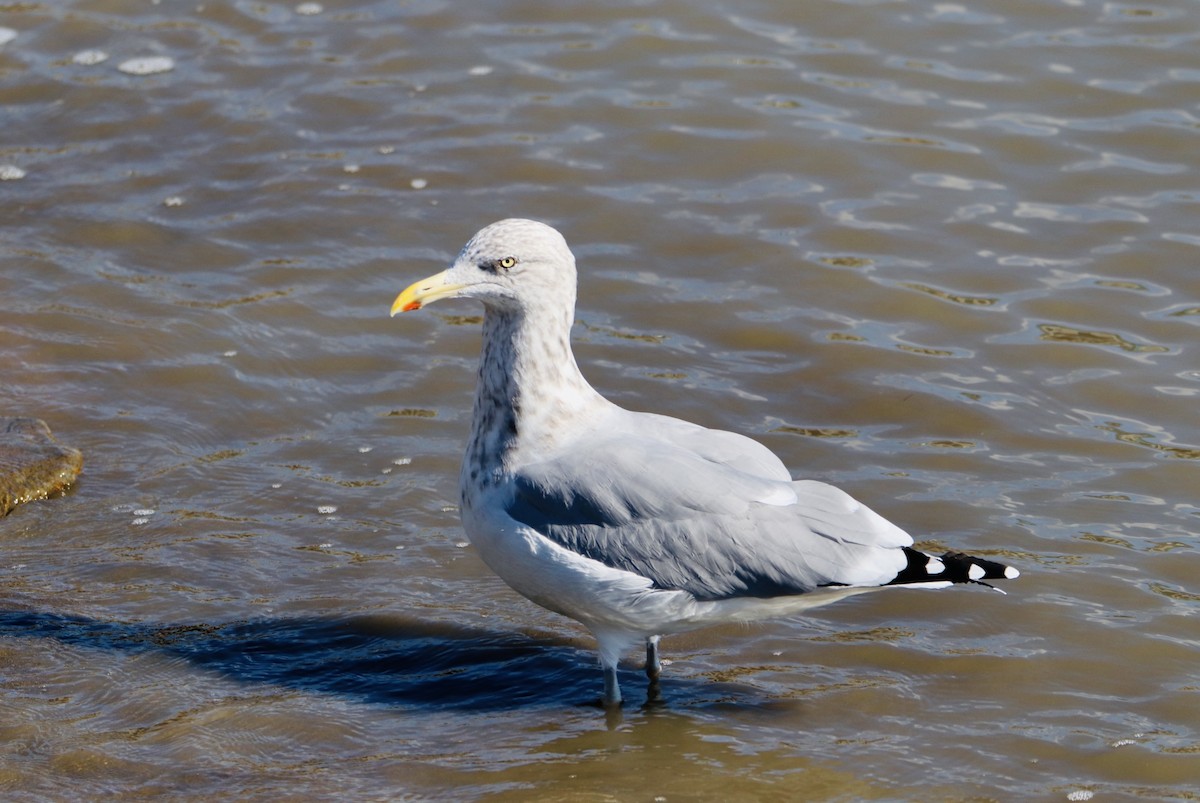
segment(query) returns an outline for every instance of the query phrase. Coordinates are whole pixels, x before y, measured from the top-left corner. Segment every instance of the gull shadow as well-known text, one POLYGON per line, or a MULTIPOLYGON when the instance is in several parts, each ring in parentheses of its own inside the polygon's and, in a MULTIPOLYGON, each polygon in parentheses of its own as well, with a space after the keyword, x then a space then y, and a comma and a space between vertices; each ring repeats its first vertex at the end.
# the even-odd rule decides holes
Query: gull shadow
MULTIPOLYGON (((363 703, 481 711, 539 707, 567 707, 598 704, 603 681, 595 653, 565 639, 419 620, 399 614, 314 618, 272 618, 214 624, 127 623, 33 610, 0 610, 0 637, 50 639, 81 649, 131 653, 158 652, 182 658, 192 665, 242 683, 273 685, 353 699, 363 703)), ((709 681, 671 678, 669 704, 656 684, 648 689, 642 671, 629 666, 620 673, 627 698, 625 711, 658 709, 705 698, 715 689, 709 681), (643 691, 649 692, 644 706, 639 702, 643 691)))
POLYGON ((133 653, 156 651, 179 657, 196 666, 240 682, 268 684, 356 699, 366 703, 474 710, 490 710, 549 705, 561 706, 578 704, 601 687, 601 676, 594 654, 564 640, 409 619, 401 615, 266 619, 218 624, 124 623, 32 610, 4 610, 0 612, 0 637, 50 638, 77 648, 133 653))

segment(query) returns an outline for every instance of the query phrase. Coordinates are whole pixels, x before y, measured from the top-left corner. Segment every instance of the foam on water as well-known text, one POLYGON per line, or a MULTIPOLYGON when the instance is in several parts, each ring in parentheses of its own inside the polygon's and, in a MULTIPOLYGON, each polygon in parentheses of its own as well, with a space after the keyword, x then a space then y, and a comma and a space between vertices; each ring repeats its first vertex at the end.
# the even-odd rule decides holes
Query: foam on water
POLYGON ((109 55, 103 51, 99 50, 84 50, 76 53, 72 58, 72 61, 77 64, 88 66, 94 65, 102 63, 108 59, 109 55))
POLYGON ((175 65, 174 59, 163 56, 149 56, 129 59, 120 63, 117 69, 122 72, 133 75, 149 75, 168 72, 174 69, 175 65))

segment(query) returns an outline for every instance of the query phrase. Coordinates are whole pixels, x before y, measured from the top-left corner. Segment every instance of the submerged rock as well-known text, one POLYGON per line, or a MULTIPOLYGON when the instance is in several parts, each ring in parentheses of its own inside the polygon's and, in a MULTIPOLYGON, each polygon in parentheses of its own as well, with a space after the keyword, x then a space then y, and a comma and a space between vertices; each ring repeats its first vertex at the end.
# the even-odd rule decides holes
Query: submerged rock
POLYGON ((32 418, 0 418, 0 516, 6 515, 18 504, 42 498, 71 485, 83 467, 83 456, 78 450, 59 444, 44 421, 32 418))

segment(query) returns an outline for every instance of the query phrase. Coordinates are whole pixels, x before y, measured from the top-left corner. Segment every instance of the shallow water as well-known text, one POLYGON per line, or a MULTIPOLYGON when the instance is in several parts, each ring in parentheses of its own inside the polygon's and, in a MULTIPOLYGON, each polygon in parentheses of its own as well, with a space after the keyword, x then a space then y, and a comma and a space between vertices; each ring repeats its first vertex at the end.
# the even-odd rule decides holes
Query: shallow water
POLYGON ((1200 366, 1198 23, 1190 3, 871 2, 789 3, 501 3, 476 12, 448 2, 43 2, 0 5, 0 325, 4 362, 0 414, 39 416, 87 458, 79 484, 62 498, 25 505, 0 522, 0 786, 6 798, 471 799, 1193 799, 1200 796, 1199 566, 1200 366), (595 386, 620 403, 751 434, 775 449, 797 474, 838 483, 933 546, 998 556, 1023 570, 1007 597, 977 589, 869 595, 801 619, 669 637, 661 700, 648 702, 635 655, 622 676, 628 700, 620 719, 591 706, 601 682, 587 633, 507 591, 466 544, 453 505, 478 343, 478 308, 456 301, 390 321, 386 310, 400 288, 444 266, 480 225, 513 215, 541 218, 563 230, 581 263, 576 353, 595 386))

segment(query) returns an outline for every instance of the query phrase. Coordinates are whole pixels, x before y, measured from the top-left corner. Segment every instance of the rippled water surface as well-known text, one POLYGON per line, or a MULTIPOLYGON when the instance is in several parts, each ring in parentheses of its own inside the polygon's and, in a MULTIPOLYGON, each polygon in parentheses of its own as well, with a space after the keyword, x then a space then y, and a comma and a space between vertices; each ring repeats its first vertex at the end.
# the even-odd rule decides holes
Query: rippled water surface
POLYGON ((1199 438, 1200 210, 1200 20, 1190 2, 703 2, 531 3, 38 0, 0 5, 0 415, 40 416, 88 461, 75 489, 0 519, 0 789, 6 799, 557 799, 1194 799, 1200 795, 1199 438), (649 705, 635 655, 622 676, 628 699, 620 718, 594 708, 601 681, 587 633, 508 591, 465 542, 454 504, 478 343, 478 307, 455 301, 389 321, 387 307, 405 284, 442 268, 479 226, 508 215, 541 218, 563 230, 581 263, 577 356, 596 387, 619 402, 757 436, 799 475, 834 481, 917 535, 924 545, 998 556, 1023 570, 1004 596, 974 588, 870 595, 800 619, 667 638, 662 700, 649 705))

